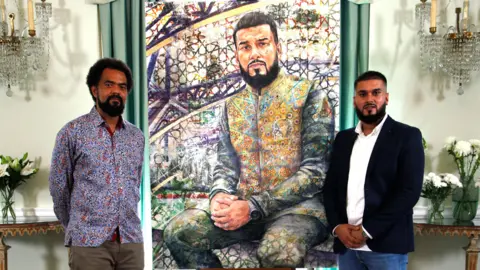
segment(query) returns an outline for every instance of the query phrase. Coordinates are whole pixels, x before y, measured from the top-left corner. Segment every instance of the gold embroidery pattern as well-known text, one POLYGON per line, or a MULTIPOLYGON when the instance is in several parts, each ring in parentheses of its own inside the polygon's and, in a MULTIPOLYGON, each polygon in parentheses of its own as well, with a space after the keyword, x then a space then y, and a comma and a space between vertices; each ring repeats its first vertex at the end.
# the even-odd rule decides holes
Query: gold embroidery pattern
POLYGON ((309 81, 295 81, 282 74, 270 86, 262 90, 262 96, 258 95, 249 87, 230 99, 227 103, 227 111, 231 142, 239 158, 241 165, 241 172, 238 191, 247 197, 252 194, 256 194, 262 191, 273 188, 284 181, 298 170, 301 160, 301 136, 302 108, 305 103, 310 86, 309 81))

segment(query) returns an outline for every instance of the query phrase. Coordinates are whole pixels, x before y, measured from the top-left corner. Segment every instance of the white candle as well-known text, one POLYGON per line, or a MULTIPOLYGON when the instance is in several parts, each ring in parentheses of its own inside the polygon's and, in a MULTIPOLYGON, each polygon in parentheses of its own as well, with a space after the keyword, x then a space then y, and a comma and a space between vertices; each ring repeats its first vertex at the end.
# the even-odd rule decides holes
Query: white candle
POLYGON ((430 27, 436 27, 436 12, 437 0, 432 0, 431 6, 430 27))
POLYGON ((6 9, 5 5, 5 1, 4 0, 0 0, 0 10, 2 18, 2 22, 5 22, 6 20, 5 9, 6 9))
POLYGON ((469 0, 465 0, 464 2, 463 9, 463 29, 466 31, 468 28, 468 20, 469 4, 469 0))
POLYGON ((34 19, 34 9, 33 0, 28 0, 28 20, 29 30, 35 30, 34 19))

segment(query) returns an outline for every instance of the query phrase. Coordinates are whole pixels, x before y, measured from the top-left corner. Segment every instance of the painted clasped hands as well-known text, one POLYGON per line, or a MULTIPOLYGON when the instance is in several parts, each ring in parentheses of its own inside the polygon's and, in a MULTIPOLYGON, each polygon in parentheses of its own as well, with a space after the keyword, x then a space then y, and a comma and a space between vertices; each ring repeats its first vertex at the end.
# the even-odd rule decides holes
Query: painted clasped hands
POLYGON ((224 230, 228 231, 232 231, 237 229, 249 222, 250 218, 250 209, 247 201, 243 200, 239 200, 237 196, 232 195, 224 193, 217 193, 212 199, 210 205, 211 217, 214 222, 214 225, 224 230))

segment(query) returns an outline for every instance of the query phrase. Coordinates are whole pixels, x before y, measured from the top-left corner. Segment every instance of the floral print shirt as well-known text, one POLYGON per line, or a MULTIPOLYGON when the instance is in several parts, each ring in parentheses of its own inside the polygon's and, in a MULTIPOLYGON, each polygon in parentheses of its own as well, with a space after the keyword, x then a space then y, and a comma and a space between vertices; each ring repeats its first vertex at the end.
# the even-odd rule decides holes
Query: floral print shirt
POLYGON ((121 243, 142 243, 143 239, 138 211, 138 204, 140 200, 140 189, 145 140, 142 131, 130 123, 122 119, 114 133, 110 134, 106 123, 94 107, 90 112, 66 124, 58 133, 53 151, 49 181, 50 193, 53 199, 55 214, 65 228, 65 246, 86 246, 95 247, 110 239, 117 227, 119 228, 121 243))

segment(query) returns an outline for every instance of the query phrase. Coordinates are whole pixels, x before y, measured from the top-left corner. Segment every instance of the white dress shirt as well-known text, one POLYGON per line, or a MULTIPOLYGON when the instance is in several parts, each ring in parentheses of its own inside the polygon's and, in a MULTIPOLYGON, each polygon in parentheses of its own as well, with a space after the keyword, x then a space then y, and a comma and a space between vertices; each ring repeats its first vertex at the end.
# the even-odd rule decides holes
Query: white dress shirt
MULTIPOLYGON (((348 223, 352 225, 358 225, 362 224, 365 205, 365 199, 364 188, 367 170, 372 152, 376 142, 384 123, 387 118, 386 114, 383 119, 374 129, 369 135, 365 135, 362 130, 361 123, 359 122, 356 127, 355 131, 358 135, 353 147, 350 159, 350 165, 347 189, 347 210, 348 223)), ((363 246, 353 250, 371 251, 366 244, 363 246)), ((363 228, 368 237, 372 238, 370 234, 363 228)))

